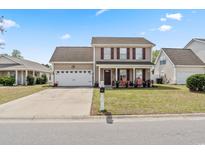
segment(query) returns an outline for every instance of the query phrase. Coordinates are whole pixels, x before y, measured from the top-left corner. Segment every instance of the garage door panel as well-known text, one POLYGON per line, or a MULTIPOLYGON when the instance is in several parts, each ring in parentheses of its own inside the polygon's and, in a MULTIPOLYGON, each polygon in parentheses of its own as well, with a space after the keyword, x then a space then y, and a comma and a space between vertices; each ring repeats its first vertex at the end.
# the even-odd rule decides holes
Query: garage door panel
POLYGON ((190 68, 191 69, 183 70, 185 71, 181 70, 177 72, 177 77, 176 75, 177 79, 177 84, 186 84, 186 79, 190 76, 196 74, 203 74, 204 73, 203 69, 200 70, 196 69, 198 70, 194 70, 190 68))
POLYGON ((56 82, 57 82, 59 86, 92 86, 92 71, 90 70, 60 70, 56 71, 56 82))

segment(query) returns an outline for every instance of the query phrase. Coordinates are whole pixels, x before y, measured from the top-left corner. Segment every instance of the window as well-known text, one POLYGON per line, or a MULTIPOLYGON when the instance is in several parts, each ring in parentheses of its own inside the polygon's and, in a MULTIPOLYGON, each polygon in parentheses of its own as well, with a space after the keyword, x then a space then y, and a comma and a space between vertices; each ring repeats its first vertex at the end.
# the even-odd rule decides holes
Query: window
POLYGON ((79 73, 82 73, 82 71, 79 71, 79 73))
POLYGON ((74 72, 77 73, 77 71, 74 72))
POLYGON ((136 70, 136 79, 140 78, 141 80, 142 78, 142 73, 143 75, 142 70, 138 69, 136 69, 136 70))
POLYGON ((106 60, 110 60, 111 58, 111 48, 104 48, 104 59, 106 60))
POLYGON ((136 55, 136 60, 141 60, 142 58, 143 49, 141 48, 137 48, 135 49, 136 55))
POLYGON ((160 65, 162 65, 166 64, 166 60, 165 56, 161 56, 160 59, 160 65))
POLYGON ((61 71, 61 73, 64 73, 64 71, 61 71))
POLYGON ((91 71, 88 71, 88 73, 91 73, 91 71))
POLYGON ((59 71, 56 72, 59 73, 59 71))
POLYGON ((120 72, 120 80, 126 81, 127 79, 127 71, 123 69, 121 69, 120 72))
POLYGON ((83 72, 86 73, 86 71, 83 72))
POLYGON ((127 48, 120 48, 120 59, 124 60, 127 59, 127 48))
POLYGON ((70 73, 73 73, 73 71, 70 71, 70 73))
POLYGON ((68 73, 68 71, 65 72, 68 73))

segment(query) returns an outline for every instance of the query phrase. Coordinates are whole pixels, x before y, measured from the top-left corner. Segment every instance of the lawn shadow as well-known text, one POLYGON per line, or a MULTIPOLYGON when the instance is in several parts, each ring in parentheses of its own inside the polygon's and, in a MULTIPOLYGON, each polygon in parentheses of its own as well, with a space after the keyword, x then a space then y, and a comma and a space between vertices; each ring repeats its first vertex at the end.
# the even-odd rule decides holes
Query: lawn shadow
POLYGON ((109 124, 113 124, 113 122, 112 113, 110 112, 105 111, 104 114, 106 117, 106 123, 109 124))

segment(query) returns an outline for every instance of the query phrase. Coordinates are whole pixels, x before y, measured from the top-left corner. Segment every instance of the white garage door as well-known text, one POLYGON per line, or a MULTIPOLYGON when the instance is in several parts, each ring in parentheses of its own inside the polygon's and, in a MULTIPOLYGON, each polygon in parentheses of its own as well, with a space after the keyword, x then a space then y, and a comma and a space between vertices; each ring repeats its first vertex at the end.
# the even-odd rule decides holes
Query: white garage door
POLYGON ((55 71, 55 80, 57 84, 58 82, 58 86, 92 86, 92 70, 59 70, 55 71))
POLYGON ((190 68, 190 71, 184 70, 185 71, 181 71, 183 70, 177 71, 177 84, 186 84, 186 79, 190 76, 194 74, 203 74, 204 73, 203 69, 198 70, 200 69, 196 69, 194 72, 194 70, 190 68))

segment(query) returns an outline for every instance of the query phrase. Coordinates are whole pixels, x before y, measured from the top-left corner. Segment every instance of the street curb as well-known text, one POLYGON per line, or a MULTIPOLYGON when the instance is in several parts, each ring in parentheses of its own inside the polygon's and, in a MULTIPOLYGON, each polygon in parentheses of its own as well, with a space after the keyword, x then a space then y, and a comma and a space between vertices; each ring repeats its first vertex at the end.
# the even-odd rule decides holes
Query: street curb
POLYGON ((132 119, 137 118, 135 119, 146 118, 175 118, 179 117, 183 118, 188 117, 205 117, 205 113, 188 113, 186 114, 158 114, 140 115, 108 115, 90 116, 28 116, 20 117, 22 116, 16 117, 10 117, 12 116, 5 117, 7 116, 3 117, 0 116, 0 120, 92 120, 105 119, 109 118, 116 119, 132 119))

